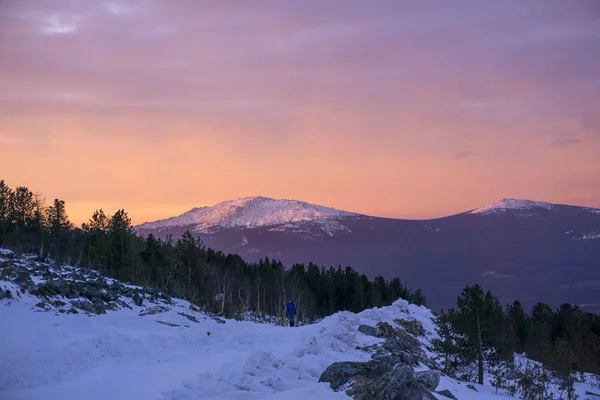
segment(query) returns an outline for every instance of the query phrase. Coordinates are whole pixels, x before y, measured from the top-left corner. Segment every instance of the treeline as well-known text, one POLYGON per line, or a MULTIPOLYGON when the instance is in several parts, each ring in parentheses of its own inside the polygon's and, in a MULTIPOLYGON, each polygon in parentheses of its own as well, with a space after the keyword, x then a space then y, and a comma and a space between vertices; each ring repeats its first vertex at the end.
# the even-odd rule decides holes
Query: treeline
POLYGON ((265 259, 252 264, 236 255, 227 254, 205 247, 199 239, 187 232, 181 238, 161 240, 151 235, 145 238, 136 235, 129 216, 123 209, 110 216, 101 209, 97 210, 81 228, 76 227, 69 221, 64 201, 57 199, 47 207, 42 197, 23 187, 12 189, 0 180, 0 244, 22 252, 28 252, 76 266, 95 269, 108 276, 137 285, 157 288, 172 296, 187 299, 204 309, 227 317, 244 318, 255 316, 280 316, 287 299, 293 299, 297 306, 299 319, 306 322, 343 310, 356 312, 369 308, 389 305, 400 297, 421 306, 427 302, 420 289, 410 290, 398 277, 389 281, 380 276, 372 280, 348 267, 327 268, 323 266, 298 264, 286 270, 280 261, 265 259))
POLYGON ((518 391, 524 399, 552 399, 555 394, 547 388, 553 384, 560 398, 574 399, 573 383, 586 379, 584 372, 600 374, 600 315, 585 312, 576 306, 564 304, 555 310, 545 303, 537 303, 528 314, 518 300, 504 308, 496 296, 476 285, 466 287, 458 298, 457 307, 442 312, 438 320, 439 340, 434 341, 434 349, 446 373, 464 380, 483 382, 486 374, 493 377, 495 386, 514 393, 518 391), (535 364, 517 365, 514 354, 523 354, 528 358, 544 364, 544 368, 535 364))

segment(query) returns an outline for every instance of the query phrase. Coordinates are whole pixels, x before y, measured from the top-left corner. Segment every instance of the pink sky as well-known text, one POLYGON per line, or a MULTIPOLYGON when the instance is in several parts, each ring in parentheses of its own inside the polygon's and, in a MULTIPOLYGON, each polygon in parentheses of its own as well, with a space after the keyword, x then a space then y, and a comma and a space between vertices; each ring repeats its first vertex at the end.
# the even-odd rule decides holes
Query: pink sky
POLYGON ((100 206, 109 211, 124 207, 136 223, 172 216, 196 206, 209 205, 232 198, 257 195, 297 199, 361 213, 388 217, 425 218, 457 213, 509 197, 600 207, 600 6, 597 1, 379 1, 230 2, 145 0, 141 1, 7 0, 0 3, 0 175, 11 186, 24 185, 51 198, 65 199, 71 219, 79 224, 100 206))

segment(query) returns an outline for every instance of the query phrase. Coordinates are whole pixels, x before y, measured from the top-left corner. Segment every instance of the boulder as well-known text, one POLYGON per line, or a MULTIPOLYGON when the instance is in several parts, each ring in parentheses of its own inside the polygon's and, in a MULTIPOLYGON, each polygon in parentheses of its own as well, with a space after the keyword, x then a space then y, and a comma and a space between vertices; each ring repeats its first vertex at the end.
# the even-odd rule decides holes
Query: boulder
POLYGON ((427 370, 423 371, 415 372, 415 379, 420 383, 426 388, 431 391, 435 390, 439 384, 441 375, 441 372, 438 370, 427 370))
POLYGON ((378 333, 377 328, 367 325, 360 325, 358 329, 358 331, 366 335, 376 337, 378 336, 378 333))
POLYGON ((459 400, 447 389, 443 389, 445 390, 437 391, 436 393, 447 398, 455 400, 459 400))
POLYGON ((376 361, 370 361, 368 362, 337 362, 329 366, 322 374, 319 379, 319 382, 325 382, 330 383, 330 387, 336 391, 340 389, 358 377, 374 379, 391 370, 392 365, 376 361))
POLYGON ((415 379, 413 367, 407 365, 402 365, 370 382, 357 381, 348 394, 353 396, 355 400, 436 400, 436 397, 433 395, 415 379))

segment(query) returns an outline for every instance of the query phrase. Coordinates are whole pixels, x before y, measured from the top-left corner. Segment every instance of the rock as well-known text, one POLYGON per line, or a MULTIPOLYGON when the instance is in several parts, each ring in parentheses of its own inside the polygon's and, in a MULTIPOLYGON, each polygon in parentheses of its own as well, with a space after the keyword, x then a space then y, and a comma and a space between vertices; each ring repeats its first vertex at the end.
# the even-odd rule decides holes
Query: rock
POLYGON ((476 392, 478 392, 478 391, 475 387, 474 385, 470 384, 469 383, 466 387, 476 392))
POLYGON ((67 313, 75 314, 79 314, 79 313, 76 308, 71 307, 68 311, 67 309, 67 313))
POLYGON ((94 306, 89 301, 85 301, 73 300, 71 302, 72 306, 77 308, 85 312, 91 313, 95 313, 94 306))
POLYGON ((180 325, 168 322, 158 320, 155 322, 166 325, 173 327, 178 327, 182 325, 180 325))
POLYGON ((199 323, 199 321, 196 317, 182 312, 178 312, 178 314, 185 317, 189 320, 196 323, 199 323))
POLYGON ((12 294, 10 290, 7 289, 7 290, 0 289, 0 300, 3 299, 10 299, 12 298, 12 294))
POLYGON ((423 371, 415 372, 415 379, 420 383, 426 388, 431 391, 435 390, 439 384, 441 375, 441 371, 437 370, 427 370, 423 371))
POLYGON ((370 361, 368 362, 336 362, 329 366, 322 374, 319 379, 319 382, 325 382, 330 383, 330 387, 336 391, 338 390, 358 376, 365 378, 369 378, 373 379, 391 370, 392 365, 376 361, 370 361))
POLYGON ((101 300, 97 299, 94 299, 93 303, 92 301, 93 312, 96 314, 106 314, 106 309, 108 309, 107 305, 101 300))
POLYGON ((414 318, 410 318, 406 319, 396 319, 395 322, 404 328, 405 331, 416 337, 425 336, 425 330, 421 322, 414 318))
POLYGON ((432 394, 418 382, 414 378, 414 371, 412 367, 408 365, 402 365, 370 382, 364 382, 357 379, 357 382, 348 393, 353 396, 355 400, 436 400, 436 397, 432 394))
POLYGON ((189 309, 192 311, 197 312, 201 312, 201 310, 197 307, 192 304, 190 304, 189 309))
POLYGON ((30 271, 24 270, 20 270, 16 271, 16 276, 14 280, 14 284, 15 283, 22 287, 26 287, 34 284, 29 272, 30 271))
POLYGON ((392 338, 396 336, 397 334, 396 329, 394 329, 391 325, 386 322, 381 322, 377 324, 377 336, 381 338, 392 338))
POLYGON ((144 309, 146 310, 141 311, 139 315, 142 316, 148 315, 152 315, 164 312, 169 311, 169 307, 162 306, 157 306, 151 307, 144 309))
MULTIPOLYGON (((131 295, 132 301, 133 299, 134 304, 140 307, 143 305, 143 299, 139 294, 137 291, 131 295)), ((141 313, 140 315, 142 315, 141 313)))
POLYGON ((358 329, 358 331, 366 335, 375 337, 379 336, 377 334, 378 332, 376 328, 368 325, 360 325, 358 329))
POLYGON ((67 304, 59 300, 56 300, 52 302, 53 305, 58 308, 59 307, 63 307, 67 304))
POLYGON ((46 303, 42 302, 40 302, 36 304, 35 307, 41 308, 45 308, 46 307, 46 303))
POLYGON ((437 391, 436 393, 447 398, 449 398, 455 400, 459 400, 447 389, 445 389, 441 391, 437 391))

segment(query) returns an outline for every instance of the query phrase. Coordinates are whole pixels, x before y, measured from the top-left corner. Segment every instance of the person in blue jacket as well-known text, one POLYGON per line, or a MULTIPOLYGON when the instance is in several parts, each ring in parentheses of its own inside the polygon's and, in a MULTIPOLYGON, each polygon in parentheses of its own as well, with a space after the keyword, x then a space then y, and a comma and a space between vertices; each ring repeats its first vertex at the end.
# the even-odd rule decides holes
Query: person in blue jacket
POLYGON ((291 299, 287 302, 286 309, 286 314, 288 318, 290 324, 290 328, 294 326, 294 318, 296 314, 297 313, 296 308, 291 299))

